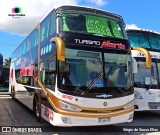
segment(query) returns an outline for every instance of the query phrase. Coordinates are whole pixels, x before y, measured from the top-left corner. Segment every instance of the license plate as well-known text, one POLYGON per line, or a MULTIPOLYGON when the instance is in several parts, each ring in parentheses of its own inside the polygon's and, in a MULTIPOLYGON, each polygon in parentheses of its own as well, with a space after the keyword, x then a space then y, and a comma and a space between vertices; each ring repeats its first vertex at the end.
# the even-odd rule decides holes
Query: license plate
POLYGON ((157 106, 157 109, 160 109, 160 106, 157 106))
POLYGON ((111 118, 98 118, 98 122, 101 123, 110 122, 111 120, 111 118))

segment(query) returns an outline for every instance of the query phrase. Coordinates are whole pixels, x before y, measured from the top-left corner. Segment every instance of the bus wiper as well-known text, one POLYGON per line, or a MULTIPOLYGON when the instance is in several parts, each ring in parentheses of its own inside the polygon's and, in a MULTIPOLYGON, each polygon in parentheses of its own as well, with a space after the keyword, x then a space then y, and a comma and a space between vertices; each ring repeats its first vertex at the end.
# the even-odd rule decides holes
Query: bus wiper
POLYGON ((95 82, 96 81, 104 74, 102 73, 98 74, 98 75, 95 79, 90 82, 86 89, 83 93, 80 94, 82 95, 86 95, 86 93, 88 93, 92 87, 95 82))
POLYGON ((84 91, 77 87, 76 86, 75 91, 78 92, 83 93, 84 91))
POLYGON ((116 86, 118 85, 114 84, 108 77, 106 78, 105 78, 109 84, 109 85, 113 86, 119 91, 123 94, 125 94, 125 92, 120 88, 116 86))
POLYGON ((148 90, 153 86, 152 82, 150 85, 146 85, 146 90, 148 90))

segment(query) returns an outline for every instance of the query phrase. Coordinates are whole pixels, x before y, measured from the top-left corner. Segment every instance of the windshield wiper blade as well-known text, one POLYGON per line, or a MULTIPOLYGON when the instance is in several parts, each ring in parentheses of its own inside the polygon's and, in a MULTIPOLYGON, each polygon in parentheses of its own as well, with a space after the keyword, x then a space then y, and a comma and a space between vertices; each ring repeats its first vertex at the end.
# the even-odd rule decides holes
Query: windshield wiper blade
POLYGON ((104 78, 108 81, 105 83, 109 82, 110 85, 113 86, 123 94, 125 94, 125 93, 121 88, 117 87, 117 85, 112 82, 109 78, 104 78))
POLYGON ((90 82, 86 89, 83 93, 80 94, 82 95, 86 95, 90 90, 95 82, 96 81, 104 74, 102 73, 98 74, 98 75, 95 79, 90 82))
POLYGON ((78 92, 83 93, 84 91, 77 87, 76 86, 75 91, 78 92))

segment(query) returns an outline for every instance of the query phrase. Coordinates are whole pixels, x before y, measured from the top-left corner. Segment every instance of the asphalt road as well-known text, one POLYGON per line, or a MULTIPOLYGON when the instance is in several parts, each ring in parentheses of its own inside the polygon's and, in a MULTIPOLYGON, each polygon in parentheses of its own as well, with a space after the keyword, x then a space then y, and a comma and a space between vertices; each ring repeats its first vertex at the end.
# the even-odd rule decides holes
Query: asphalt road
POLYGON ((27 135, 33 134, 52 135, 82 135, 80 134, 89 135, 97 134, 100 135, 107 135, 105 134, 111 135, 109 134, 116 135, 160 135, 160 112, 153 111, 151 112, 135 112, 134 118, 133 122, 129 123, 119 124, 113 126, 109 126, 89 127, 76 127, 66 128, 54 127, 44 120, 41 120, 40 124, 35 118, 33 112, 29 110, 29 109, 19 102, 16 102, 12 100, 10 96, 6 95, 0 95, 0 131, 2 130, 2 126, 4 131, 9 130, 4 127, 10 128, 11 125, 12 129, 10 130, 15 131, 19 130, 21 132, 12 133, 7 132, 5 133, 0 132, 0 135, 6 134, 8 135, 12 134, 16 135, 23 134, 22 132, 29 131, 30 129, 30 132, 34 130, 40 131, 42 130, 51 131, 53 132, 31 133, 26 133, 24 134, 27 135), (116 132, 108 132, 108 130, 113 130, 116 132), (154 132, 158 129, 159 127, 159 132, 154 132), (129 132, 129 131, 133 131, 134 132, 129 132), (38 126, 38 129, 34 129, 37 128, 38 126), (145 132, 143 131, 146 130, 145 132), (146 131, 149 130, 151 131, 146 131))

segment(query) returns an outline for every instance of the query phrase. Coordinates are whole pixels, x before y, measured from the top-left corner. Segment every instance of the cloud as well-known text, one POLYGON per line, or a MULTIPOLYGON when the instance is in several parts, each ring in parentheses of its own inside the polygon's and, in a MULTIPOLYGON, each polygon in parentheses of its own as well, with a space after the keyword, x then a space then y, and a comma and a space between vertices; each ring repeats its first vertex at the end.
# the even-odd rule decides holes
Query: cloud
POLYGON ((126 24, 126 29, 141 29, 135 24, 126 24))
POLYGON ((107 2, 103 0, 87 0, 93 4, 95 4, 95 6, 102 6, 106 4, 107 2))
POLYGON ((87 6, 94 4, 94 6, 102 6, 107 3, 103 0, 84 0, 86 1, 78 0, 37 0, 23 0, 23 3, 22 0, 0 0, 0 17, 1 15, 0 24, 0 31, 12 33, 17 34, 29 34, 34 27, 45 17, 47 13, 49 13, 52 9, 61 5, 89 5, 87 6), (22 13, 26 15, 19 18, 14 18, 10 16, 8 16, 8 14, 12 14, 12 8, 16 7, 16 6, 20 7, 22 9, 22 13))
POLYGON ((0 0, 0 17, 1 15, 0 24, 0 31, 8 32, 13 33, 24 34, 28 34, 40 21, 45 15, 55 7, 57 7, 61 5, 76 5, 78 4, 77 0, 67 0, 63 1, 57 0, 30 0, 32 1, 27 0, 23 0, 23 3, 22 0, 0 0), (20 7, 22 9, 22 13, 26 15, 19 18, 14 18, 10 16, 8 16, 8 14, 12 14, 12 8, 16 7, 16 6, 20 7))

